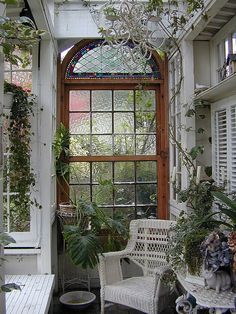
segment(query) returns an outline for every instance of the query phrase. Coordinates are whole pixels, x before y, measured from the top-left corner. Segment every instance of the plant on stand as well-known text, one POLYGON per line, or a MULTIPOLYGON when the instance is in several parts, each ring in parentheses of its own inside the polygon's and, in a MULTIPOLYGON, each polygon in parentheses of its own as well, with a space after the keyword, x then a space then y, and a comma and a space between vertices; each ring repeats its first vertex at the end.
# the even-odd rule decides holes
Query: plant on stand
MULTIPOLYGON (((58 215, 62 225, 62 233, 66 243, 66 249, 72 261, 75 265, 79 265, 83 268, 92 268, 98 263, 98 254, 107 251, 118 250, 122 248, 126 241, 128 236, 128 232, 127 225, 124 223, 125 219, 117 215, 112 218, 107 215, 103 209, 99 207, 96 203, 86 199, 77 197, 76 192, 72 196, 67 192, 69 189, 69 178, 72 173, 77 176, 76 170, 71 167, 67 161, 70 154, 69 146, 70 142, 70 134, 68 129, 61 123, 57 129, 54 140, 53 145, 55 156, 55 164, 58 182, 63 192, 69 200, 69 202, 59 205, 58 215), (63 204, 68 206, 62 210, 63 204), (72 209, 68 213, 69 205, 72 209)), ((96 196, 98 196, 104 186, 113 189, 109 180, 100 180, 100 186, 101 190, 98 189, 96 196)))
MULTIPOLYGON (((214 180, 200 180, 199 174, 194 162, 198 155, 203 152, 202 147, 195 147, 189 151, 184 150, 178 142, 176 142, 181 153, 183 162, 185 165, 189 173, 189 184, 187 189, 183 190, 176 188, 179 202, 185 202, 187 206, 187 212, 181 212, 176 224, 173 228, 173 232, 171 234, 171 240, 173 245, 169 253, 169 260, 172 265, 174 270, 186 272, 186 268, 190 275, 199 276, 201 275, 203 264, 203 257, 200 249, 202 241, 216 228, 220 226, 223 223, 215 217, 216 213, 212 211, 212 207, 214 199, 212 192, 222 189, 216 186, 214 180)), ((200 279, 202 285, 204 279, 200 279)))

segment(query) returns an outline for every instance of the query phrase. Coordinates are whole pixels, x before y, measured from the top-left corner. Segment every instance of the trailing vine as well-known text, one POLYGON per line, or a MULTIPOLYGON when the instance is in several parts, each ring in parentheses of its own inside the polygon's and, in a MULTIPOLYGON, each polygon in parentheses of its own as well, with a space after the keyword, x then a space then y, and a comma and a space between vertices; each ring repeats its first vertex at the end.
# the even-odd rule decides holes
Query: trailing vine
POLYGON ((5 82, 4 85, 4 92, 13 92, 13 105, 10 113, 8 130, 9 142, 9 146, 7 149, 9 153, 9 163, 5 170, 5 174, 10 183, 11 191, 15 193, 13 202, 11 202, 11 209, 10 213, 13 222, 13 226, 19 231, 25 227, 23 222, 28 222, 30 219, 30 205, 35 205, 36 207, 40 207, 36 200, 31 198, 31 194, 30 192, 31 188, 35 186, 35 175, 30 164, 30 156, 31 150, 30 146, 32 133, 31 126, 31 118, 33 115, 33 106, 35 102, 33 95, 30 95, 19 86, 5 82))

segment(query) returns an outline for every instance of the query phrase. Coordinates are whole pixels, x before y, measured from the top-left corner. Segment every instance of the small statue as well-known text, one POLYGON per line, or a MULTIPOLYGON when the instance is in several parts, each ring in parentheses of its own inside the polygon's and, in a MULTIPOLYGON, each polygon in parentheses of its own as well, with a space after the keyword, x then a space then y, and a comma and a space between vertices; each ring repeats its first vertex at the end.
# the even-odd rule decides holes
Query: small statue
POLYGON ((204 276, 206 283, 206 289, 211 289, 209 288, 215 289, 218 294, 220 291, 224 291, 230 289, 231 285, 231 279, 229 274, 225 271, 221 270, 213 272, 214 271, 209 270, 205 270, 204 272, 204 276))

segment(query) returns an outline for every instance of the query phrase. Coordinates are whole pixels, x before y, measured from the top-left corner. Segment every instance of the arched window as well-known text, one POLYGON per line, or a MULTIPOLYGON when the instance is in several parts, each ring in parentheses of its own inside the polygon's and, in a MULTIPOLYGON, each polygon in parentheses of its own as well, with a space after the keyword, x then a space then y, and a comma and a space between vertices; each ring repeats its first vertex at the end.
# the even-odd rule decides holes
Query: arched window
MULTIPOLYGON (((164 63, 154 56, 145 63, 142 57, 134 54, 136 59, 126 57, 125 51, 119 52, 114 48, 107 46, 100 40, 90 42, 86 41, 78 44, 69 51, 61 65, 61 90, 60 119, 69 129, 71 135, 69 163, 71 170, 68 192, 72 198, 75 196, 94 201, 111 215, 118 213, 126 214, 131 218, 156 216, 166 218, 167 214, 167 139, 167 109, 164 102, 165 96, 164 63)), ((59 201, 66 200, 67 196, 64 190, 59 189, 59 201)))

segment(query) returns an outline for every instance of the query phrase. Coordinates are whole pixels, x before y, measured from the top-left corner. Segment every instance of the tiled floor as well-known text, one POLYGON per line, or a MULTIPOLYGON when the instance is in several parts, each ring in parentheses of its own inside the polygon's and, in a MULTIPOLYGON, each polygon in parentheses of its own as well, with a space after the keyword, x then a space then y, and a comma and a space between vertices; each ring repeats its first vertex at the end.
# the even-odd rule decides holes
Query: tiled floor
MULTIPOLYGON (((80 311, 76 310, 69 309, 60 304, 59 300, 59 296, 54 296, 53 301, 53 313, 56 314, 73 314, 77 313, 84 314, 100 314, 100 306, 99 302, 100 300, 99 293, 99 289, 95 289, 90 292, 92 292, 96 295, 96 299, 93 304, 90 305, 87 309, 79 310, 80 311)), ((142 314, 142 312, 122 306, 117 305, 113 305, 106 308, 106 314, 142 314)), ((161 314, 174 314, 176 313, 174 309, 173 308, 174 305, 169 304, 171 305, 161 314)))

